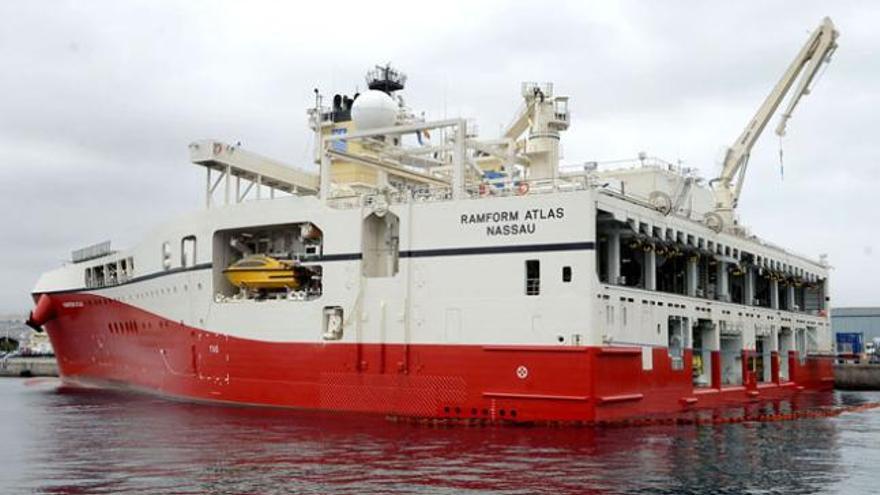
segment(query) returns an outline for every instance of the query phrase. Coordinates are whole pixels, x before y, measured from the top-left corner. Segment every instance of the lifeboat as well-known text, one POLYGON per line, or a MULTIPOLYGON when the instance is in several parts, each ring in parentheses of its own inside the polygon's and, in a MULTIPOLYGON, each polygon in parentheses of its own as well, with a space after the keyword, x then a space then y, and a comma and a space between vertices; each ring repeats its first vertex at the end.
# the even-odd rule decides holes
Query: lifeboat
POLYGON ((297 289, 300 284, 296 276, 296 270, 292 263, 283 261, 265 255, 250 255, 234 263, 224 270, 224 274, 229 282, 234 286, 245 289, 260 290, 297 289))

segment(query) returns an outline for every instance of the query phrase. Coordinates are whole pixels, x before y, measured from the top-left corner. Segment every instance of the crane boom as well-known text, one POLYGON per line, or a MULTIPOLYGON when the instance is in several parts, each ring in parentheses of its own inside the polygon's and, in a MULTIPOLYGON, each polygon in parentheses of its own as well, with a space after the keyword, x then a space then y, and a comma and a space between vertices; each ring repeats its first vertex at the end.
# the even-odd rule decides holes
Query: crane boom
POLYGON ((776 133, 781 136, 785 134, 785 126, 802 96, 809 94, 809 87, 823 63, 829 62, 831 56, 837 47, 838 32, 829 17, 825 17, 820 25, 810 36, 800 51, 734 143, 726 152, 721 173, 718 178, 710 182, 714 187, 716 204, 715 211, 715 222, 718 230, 724 227, 732 228, 736 225, 734 213, 742 187, 750 153, 755 143, 771 118, 796 81, 800 80, 790 102, 782 114, 780 123, 776 129, 776 133))

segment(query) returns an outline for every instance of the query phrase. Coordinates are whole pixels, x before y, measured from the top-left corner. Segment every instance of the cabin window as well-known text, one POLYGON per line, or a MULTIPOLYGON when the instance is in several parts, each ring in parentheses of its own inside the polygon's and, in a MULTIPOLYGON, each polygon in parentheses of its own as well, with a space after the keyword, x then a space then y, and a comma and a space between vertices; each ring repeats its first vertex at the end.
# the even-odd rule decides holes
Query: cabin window
POLYGON ((162 245, 161 253, 162 255, 162 261, 163 267, 166 271, 171 268, 171 250, 169 242, 165 241, 162 245))
POLYGON ((572 278, 572 268, 569 266, 564 266, 562 269, 562 282, 567 283, 571 282, 572 278))
POLYGON ((86 268, 85 271, 85 286, 88 288, 92 288, 94 283, 93 280, 92 268, 86 268))
POLYGON ((106 279, 105 281, 107 285, 113 285, 118 282, 117 277, 117 263, 111 263, 106 265, 105 266, 105 275, 106 279))
POLYGON ((540 264, 539 260, 525 260, 525 295, 540 295, 540 264))
POLYGON ((127 260, 127 274, 130 278, 134 276, 134 264, 133 257, 129 257, 127 260))
POLYGON ((117 262, 117 278, 120 283, 127 281, 128 277, 128 272, 127 261, 126 259, 122 259, 117 262))
POLYGON ((93 267, 93 287, 101 287, 105 285, 104 272, 103 265, 93 267))
POLYGON ((196 237, 192 235, 182 238, 181 243, 181 267, 185 268, 194 266, 196 263, 196 237))

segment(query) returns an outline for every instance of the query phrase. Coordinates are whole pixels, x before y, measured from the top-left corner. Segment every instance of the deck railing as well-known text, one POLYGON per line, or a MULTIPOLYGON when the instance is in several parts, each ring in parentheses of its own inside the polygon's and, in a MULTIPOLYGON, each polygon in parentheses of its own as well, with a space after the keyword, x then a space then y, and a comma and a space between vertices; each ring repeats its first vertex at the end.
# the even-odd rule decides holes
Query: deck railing
MULTIPOLYGON (((509 197, 581 191, 591 188, 595 182, 587 173, 555 179, 512 179, 508 178, 490 179, 466 186, 465 191, 465 199, 476 199, 498 197, 509 197)), ((329 198, 328 203, 335 208, 356 208, 383 202, 387 204, 404 204, 411 203, 449 201, 453 197, 451 187, 426 186, 411 188, 403 191, 391 189, 369 193, 340 195, 329 198)))

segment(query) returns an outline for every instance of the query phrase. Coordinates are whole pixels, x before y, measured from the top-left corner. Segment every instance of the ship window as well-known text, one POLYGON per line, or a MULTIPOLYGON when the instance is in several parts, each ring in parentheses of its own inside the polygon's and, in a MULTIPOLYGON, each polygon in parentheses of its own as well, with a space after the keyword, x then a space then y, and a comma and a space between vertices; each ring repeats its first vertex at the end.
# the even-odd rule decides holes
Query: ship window
POLYGON ((118 282, 117 277, 117 263, 111 263, 106 265, 105 266, 105 278, 106 276, 105 283, 108 285, 113 285, 118 282))
POLYGON ((572 278, 572 270, 570 266, 564 266, 562 270, 562 281, 566 283, 567 283, 571 282, 572 278))
POLYGON ((181 243, 181 266, 185 268, 194 266, 196 263, 196 237, 192 235, 182 238, 181 243))
POLYGON ((134 275, 134 264, 133 257, 129 257, 128 259, 127 266, 128 274, 130 277, 134 275))
POLYGON ((103 286, 105 282, 104 277, 104 272, 103 267, 104 266, 101 265, 93 267, 93 287, 99 287, 103 286))
POLYGON ((525 295, 540 295, 540 264, 539 260, 525 260, 525 295))
POLYGON ((256 268, 261 267, 265 265, 265 261, 259 260, 253 261, 244 261, 237 263, 236 267, 245 268, 256 268))
POLYGON ((162 253, 163 267, 166 271, 171 268, 171 250, 169 242, 165 241, 162 245, 162 253))
POLYGON ((92 268, 86 268, 85 271, 85 285, 88 289, 89 288, 93 287, 93 283, 92 268))

